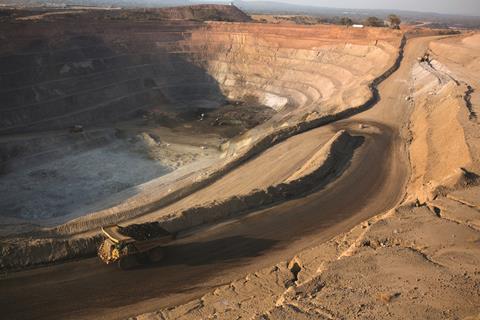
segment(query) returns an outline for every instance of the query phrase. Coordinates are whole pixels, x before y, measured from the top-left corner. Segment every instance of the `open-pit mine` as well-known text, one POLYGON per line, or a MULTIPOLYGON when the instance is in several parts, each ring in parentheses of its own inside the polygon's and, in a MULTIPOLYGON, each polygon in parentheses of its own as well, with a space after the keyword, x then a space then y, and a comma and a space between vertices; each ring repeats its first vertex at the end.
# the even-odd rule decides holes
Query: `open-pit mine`
POLYGON ((480 77, 480 33, 404 27, 399 30, 387 28, 257 23, 234 6, 201 5, 166 9, 116 10, 77 9, 3 12, 0 21, 0 316, 9 319, 480 319, 480 77), (151 240, 157 233, 163 237, 153 260, 151 240), (124 255, 137 261, 128 269, 124 255))

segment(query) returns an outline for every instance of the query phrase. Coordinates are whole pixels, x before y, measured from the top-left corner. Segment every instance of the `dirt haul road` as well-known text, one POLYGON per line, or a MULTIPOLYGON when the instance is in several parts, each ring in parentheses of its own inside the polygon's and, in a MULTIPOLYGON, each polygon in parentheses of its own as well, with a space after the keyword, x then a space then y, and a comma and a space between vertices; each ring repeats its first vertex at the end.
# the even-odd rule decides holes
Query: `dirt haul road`
POLYGON ((349 120, 342 121, 331 125, 333 130, 348 128, 351 134, 365 136, 364 143, 356 151, 349 167, 336 181, 311 195, 256 212, 235 221, 231 221, 185 237, 167 249, 168 257, 163 263, 125 272, 103 265, 95 258, 6 275, 0 281, 0 306, 3 317, 19 319, 87 318, 121 318, 185 302, 243 275, 292 257, 299 251, 323 242, 371 217, 392 207, 401 200, 408 177, 407 155, 400 132, 409 114, 409 105, 405 98, 409 91, 410 70, 417 57, 423 53, 430 39, 412 39, 406 47, 404 60, 400 69, 382 84, 379 89, 382 100, 370 110, 349 120), (359 124, 367 124, 369 128, 361 129, 359 124))

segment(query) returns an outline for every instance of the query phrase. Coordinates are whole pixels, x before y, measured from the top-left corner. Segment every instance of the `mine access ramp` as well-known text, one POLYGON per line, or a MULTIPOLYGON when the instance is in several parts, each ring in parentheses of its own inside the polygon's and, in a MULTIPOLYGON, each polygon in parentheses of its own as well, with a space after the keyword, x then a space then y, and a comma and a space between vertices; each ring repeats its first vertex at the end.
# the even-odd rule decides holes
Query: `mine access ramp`
POLYGON ((108 264, 117 263, 118 267, 123 270, 130 269, 143 263, 160 261, 164 256, 164 251, 163 247, 174 239, 174 235, 162 228, 158 222, 141 224, 134 224, 124 227, 117 225, 113 225, 102 227, 102 234, 106 237, 98 249, 98 255, 102 261, 108 264))

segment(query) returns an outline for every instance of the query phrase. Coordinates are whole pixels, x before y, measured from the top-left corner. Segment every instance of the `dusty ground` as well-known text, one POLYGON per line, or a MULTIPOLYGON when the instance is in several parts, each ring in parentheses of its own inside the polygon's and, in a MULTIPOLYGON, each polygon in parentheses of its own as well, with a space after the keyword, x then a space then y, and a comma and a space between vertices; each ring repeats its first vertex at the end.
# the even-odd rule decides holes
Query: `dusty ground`
MULTIPOLYGON (((144 184, 161 177, 165 180, 169 180, 168 174, 182 168, 184 173, 201 169, 219 160, 221 144, 229 138, 219 130, 207 130, 196 125, 195 121, 185 121, 181 119, 168 128, 159 126, 153 128, 142 120, 117 124, 114 129, 89 130, 81 133, 69 133, 59 132, 37 136, 33 139, 58 142, 54 147, 41 147, 42 141, 36 145, 31 140, 33 135, 20 135, 14 138, 6 136, 2 137, 5 145, 16 139, 16 145, 24 148, 25 155, 7 164, 4 173, 1 177, 3 192, 7 195, 0 200, 4 225, 11 224, 14 220, 43 225, 54 225, 102 208, 114 205, 123 199, 141 192, 145 188, 144 184), (106 132, 104 134, 90 133, 90 131, 106 132), (73 139, 80 140, 76 145, 72 144, 73 139), (95 139, 102 141, 95 144, 95 139)), ((240 130, 238 125, 226 125, 222 130, 234 135, 240 130)))

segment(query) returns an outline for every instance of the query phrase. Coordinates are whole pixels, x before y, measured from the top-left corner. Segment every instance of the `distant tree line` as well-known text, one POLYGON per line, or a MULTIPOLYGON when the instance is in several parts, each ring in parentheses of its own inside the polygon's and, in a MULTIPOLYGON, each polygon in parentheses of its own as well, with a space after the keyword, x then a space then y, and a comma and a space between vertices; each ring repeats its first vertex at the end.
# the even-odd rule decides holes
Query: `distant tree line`
MULTIPOLYGON (((401 19, 396 15, 392 14, 388 16, 386 21, 374 16, 370 17, 369 17, 362 23, 366 26, 375 27, 384 27, 388 26, 395 29, 398 29, 401 23, 401 19)), ((343 25, 350 26, 354 24, 354 22, 351 18, 347 17, 342 17, 338 19, 338 24, 343 25)))
POLYGON ((376 17, 372 16, 373 17, 369 17, 364 21, 364 25, 372 27, 383 27, 385 26, 384 21, 376 17))
MULTIPOLYGON (((317 17, 305 15, 286 16, 282 16, 278 15, 273 17, 278 21, 290 21, 297 24, 309 25, 320 24, 334 24, 338 25, 351 26, 355 24, 362 24, 366 26, 373 27, 390 27, 394 29, 398 29, 401 23, 401 19, 396 15, 392 14, 387 17, 385 21, 375 16, 369 17, 363 21, 355 21, 351 18, 346 16, 324 17, 317 17)), ((264 23, 269 22, 265 19, 260 19, 259 22, 264 23)))
POLYGON ((354 23, 352 19, 348 17, 344 17, 340 18, 339 24, 349 26, 353 25, 354 23))
POLYGON ((396 15, 394 14, 392 14, 388 16, 387 20, 389 23, 391 28, 399 28, 401 23, 401 19, 396 15))

